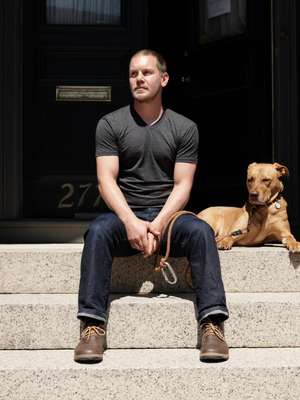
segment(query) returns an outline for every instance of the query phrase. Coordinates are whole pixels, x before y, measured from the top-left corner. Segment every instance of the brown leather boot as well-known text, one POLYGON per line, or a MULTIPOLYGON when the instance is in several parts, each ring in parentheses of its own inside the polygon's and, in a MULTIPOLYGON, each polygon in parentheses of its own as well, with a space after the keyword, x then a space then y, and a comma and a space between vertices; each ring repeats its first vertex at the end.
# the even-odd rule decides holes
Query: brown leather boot
POLYGON ((207 320, 200 324, 200 341, 201 345, 200 350, 200 361, 224 361, 228 360, 229 356, 229 351, 228 346, 225 340, 224 333, 223 324, 214 322, 211 320, 207 320))
POLYGON ((81 326, 81 338, 78 344, 75 349, 74 354, 74 361, 81 363, 97 363, 102 361, 103 357, 104 350, 106 349, 106 331, 104 326, 100 325, 96 326, 96 325, 81 326))

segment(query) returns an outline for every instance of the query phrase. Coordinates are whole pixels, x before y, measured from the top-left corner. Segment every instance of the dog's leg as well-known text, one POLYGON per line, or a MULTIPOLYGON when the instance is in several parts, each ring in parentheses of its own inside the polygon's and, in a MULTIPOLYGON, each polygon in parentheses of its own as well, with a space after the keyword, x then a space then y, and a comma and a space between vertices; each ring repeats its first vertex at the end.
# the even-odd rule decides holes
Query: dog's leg
POLYGON ((221 250, 230 250, 232 247, 234 242, 234 238, 231 236, 227 237, 223 238, 225 239, 221 239, 218 243, 218 239, 217 242, 217 248, 221 250))
POLYGON ((291 232, 289 223, 286 215, 285 221, 278 221, 281 223, 278 223, 272 227, 273 232, 273 236, 278 240, 281 241, 284 246, 291 252, 300 252, 300 242, 298 242, 292 234, 291 232))
POLYGON ((282 241, 283 245, 287 247, 287 249, 291 252, 300 252, 300 242, 296 241, 296 240, 292 234, 290 234, 282 238, 282 241))

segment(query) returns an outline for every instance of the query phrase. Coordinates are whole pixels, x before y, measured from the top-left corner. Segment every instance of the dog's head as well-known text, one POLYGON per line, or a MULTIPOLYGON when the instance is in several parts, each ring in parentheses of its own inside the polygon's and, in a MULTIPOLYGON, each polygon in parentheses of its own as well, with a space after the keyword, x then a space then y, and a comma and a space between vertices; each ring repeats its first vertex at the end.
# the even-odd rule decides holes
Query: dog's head
POLYGON ((253 163, 248 166, 247 175, 247 187, 249 195, 249 203, 256 205, 265 205, 269 203, 276 195, 283 191, 283 184, 281 178, 288 176, 289 174, 288 168, 278 163, 269 164, 267 163, 253 163))

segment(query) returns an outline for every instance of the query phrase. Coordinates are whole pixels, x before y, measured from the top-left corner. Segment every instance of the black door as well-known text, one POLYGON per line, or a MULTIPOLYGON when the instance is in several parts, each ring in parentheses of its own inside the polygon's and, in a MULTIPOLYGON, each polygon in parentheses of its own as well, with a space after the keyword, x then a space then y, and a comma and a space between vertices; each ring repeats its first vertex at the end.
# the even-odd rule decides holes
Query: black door
POLYGON ((24 81, 24 217, 79 218, 102 209, 103 203, 99 197, 96 185, 94 147, 95 130, 98 119, 105 114, 129 102, 128 77, 128 63, 130 55, 145 44, 146 24, 146 2, 142 0, 35 0, 24 4, 24 52, 25 58, 24 81))
POLYGON ((189 205, 195 212, 212 205, 242 206, 246 197, 245 183, 247 165, 252 161, 271 162, 272 154, 271 111, 271 21, 270 2, 259 0, 221 0, 217 1, 198 0, 181 3, 173 3, 172 18, 165 17, 169 14, 169 2, 161 2, 158 13, 155 1, 149 3, 150 8, 149 41, 151 46, 158 49, 167 56, 171 80, 165 99, 169 106, 191 118, 198 124, 200 137, 199 164, 192 197, 189 205))

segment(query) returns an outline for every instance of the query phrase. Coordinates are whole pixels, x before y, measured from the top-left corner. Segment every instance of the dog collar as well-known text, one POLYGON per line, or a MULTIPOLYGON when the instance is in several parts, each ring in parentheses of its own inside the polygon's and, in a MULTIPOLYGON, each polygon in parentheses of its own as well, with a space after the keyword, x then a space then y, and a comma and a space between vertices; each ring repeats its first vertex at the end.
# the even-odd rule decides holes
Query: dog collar
POLYGON ((274 204, 276 209, 280 209, 281 207, 280 202, 279 204, 279 200, 280 200, 282 196, 281 197, 281 192, 277 192, 266 205, 268 207, 273 204, 274 204))

